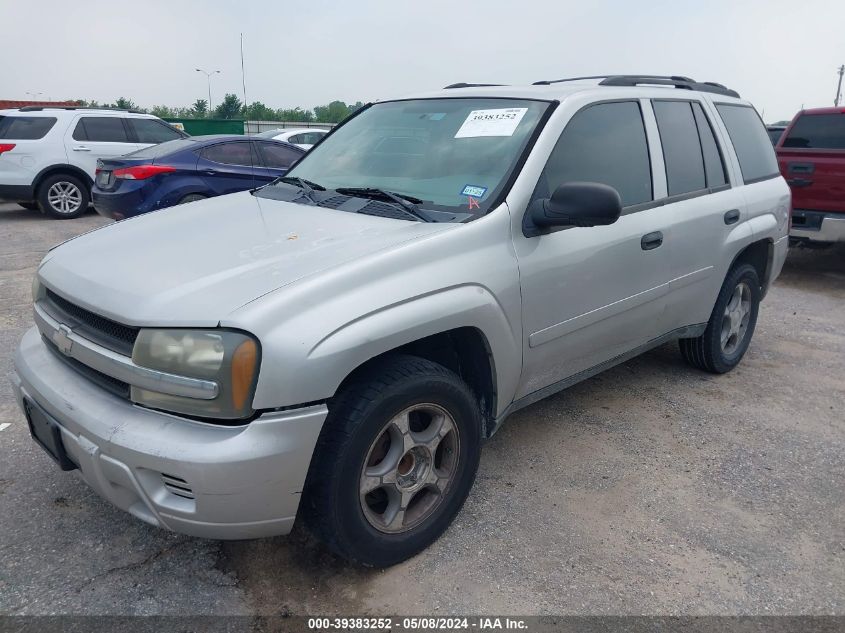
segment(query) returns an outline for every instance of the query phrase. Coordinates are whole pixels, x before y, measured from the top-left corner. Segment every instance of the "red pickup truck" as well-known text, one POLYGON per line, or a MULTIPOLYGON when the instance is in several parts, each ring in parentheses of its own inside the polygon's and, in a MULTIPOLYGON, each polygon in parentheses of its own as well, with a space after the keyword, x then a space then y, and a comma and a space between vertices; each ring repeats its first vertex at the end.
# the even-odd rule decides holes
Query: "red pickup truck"
POLYGON ((794 118, 775 146, 781 172, 792 190, 792 227, 790 233, 790 242, 821 245, 845 241, 845 108, 802 109, 794 118))

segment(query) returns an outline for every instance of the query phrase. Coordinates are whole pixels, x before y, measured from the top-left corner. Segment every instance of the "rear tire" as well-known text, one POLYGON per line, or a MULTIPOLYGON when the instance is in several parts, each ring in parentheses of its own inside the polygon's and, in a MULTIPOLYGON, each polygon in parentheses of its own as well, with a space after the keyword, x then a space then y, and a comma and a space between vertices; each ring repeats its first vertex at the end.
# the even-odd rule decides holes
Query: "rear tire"
POLYGON ((37 199, 40 209, 55 219, 70 219, 79 217, 87 211, 90 201, 90 192, 88 186, 80 178, 67 174, 54 174, 46 178, 38 188, 37 199))
POLYGON ((445 531, 464 503, 475 478, 480 455, 482 417, 477 400, 465 382, 453 372, 433 362, 413 356, 399 355, 381 360, 351 380, 333 400, 310 465, 301 508, 304 521, 311 532, 338 555, 365 566, 384 567, 404 561, 430 545, 445 531))
POLYGON ((682 355, 686 362, 695 367, 713 373, 726 373, 735 367, 743 357, 750 343, 756 324, 761 296, 760 282, 755 268, 749 264, 742 264, 730 270, 723 284, 703 335, 696 338, 680 339, 679 344, 682 355))

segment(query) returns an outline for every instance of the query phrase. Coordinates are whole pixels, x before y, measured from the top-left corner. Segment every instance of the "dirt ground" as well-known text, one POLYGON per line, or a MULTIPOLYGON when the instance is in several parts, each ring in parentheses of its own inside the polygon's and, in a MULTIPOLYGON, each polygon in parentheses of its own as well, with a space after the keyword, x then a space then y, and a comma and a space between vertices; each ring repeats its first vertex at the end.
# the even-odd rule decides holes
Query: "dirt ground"
MULTIPOLYGON (((844 614, 845 606, 845 245, 822 251, 792 250, 782 275, 763 304, 752 347, 739 367, 727 376, 711 376, 685 366, 674 344, 666 345, 517 413, 485 447, 476 485, 458 519, 435 545, 408 562, 380 572, 349 567, 301 535, 257 541, 219 542, 183 537, 151 527, 101 501, 75 475, 62 473, 31 440, 7 379, 0 384, 0 443, 0 614, 513 614, 844 614)), ((47 248, 106 221, 93 214, 71 221, 55 221, 11 205, 0 205, 0 377, 10 376, 14 349, 31 322, 30 287, 32 273, 47 248)))

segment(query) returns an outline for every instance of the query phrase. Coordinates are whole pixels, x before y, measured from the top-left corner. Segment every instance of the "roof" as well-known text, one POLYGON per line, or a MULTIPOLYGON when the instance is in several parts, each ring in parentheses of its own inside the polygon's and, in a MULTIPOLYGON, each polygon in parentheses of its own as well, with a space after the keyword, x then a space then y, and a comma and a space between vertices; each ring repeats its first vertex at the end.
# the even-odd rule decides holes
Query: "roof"
POLYGON ((437 91, 411 95, 403 98, 468 97, 535 99, 551 101, 564 99, 576 93, 591 91, 602 93, 624 94, 636 88, 637 95, 655 98, 678 97, 695 94, 707 94, 720 100, 740 101, 738 93, 721 85, 710 82, 696 82, 690 78, 677 76, 671 77, 644 75, 608 75, 539 82, 528 85, 515 85, 471 84, 465 83, 453 84, 437 91))

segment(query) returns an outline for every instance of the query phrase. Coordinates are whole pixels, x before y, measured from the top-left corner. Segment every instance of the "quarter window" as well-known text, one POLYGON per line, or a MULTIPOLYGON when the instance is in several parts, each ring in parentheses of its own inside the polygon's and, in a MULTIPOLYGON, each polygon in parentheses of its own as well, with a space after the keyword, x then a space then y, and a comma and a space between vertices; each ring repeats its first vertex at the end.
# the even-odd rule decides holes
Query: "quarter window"
POLYGON ((568 182, 582 181, 603 183, 615 188, 621 196, 623 206, 629 206, 651 201, 653 197, 649 154, 644 125, 639 104, 633 101, 595 104, 575 114, 562 133, 543 171, 534 194, 534 198, 547 197, 559 186, 568 182))
POLYGON ((56 118, 50 117, 11 116, 0 116, 0 139, 29 140, 35 140, 43 138, 56 122, 56 118))
POLYGON ((706 181, 702 149, 695 119, 690 102, 674 101, 654 101, 653 106, 658 126, 663 152, 667 181, 668 195, 672 196, 706 189, 706 181))
POLYGON ((712 128, 704 112, 700 103, 694 102, 692 107, 698 128, 699 137, 701 142, 701 148, 705 169, 708 188, 718 187, 728 183, 723 160, 712 128))
POLYGON ((74 131, 72 136, 74 140, 80 141, 129 143, 129 140, 121 117, 105 117, 85 116, 80 118, 74 131))
POLYGON ((744 182, 747 184, 779 175, 779 171, 776 156, 762 121, 756 111, 750 106, 727 104, 717 104, 717 109, 727 129, 739 162, 744 182))

